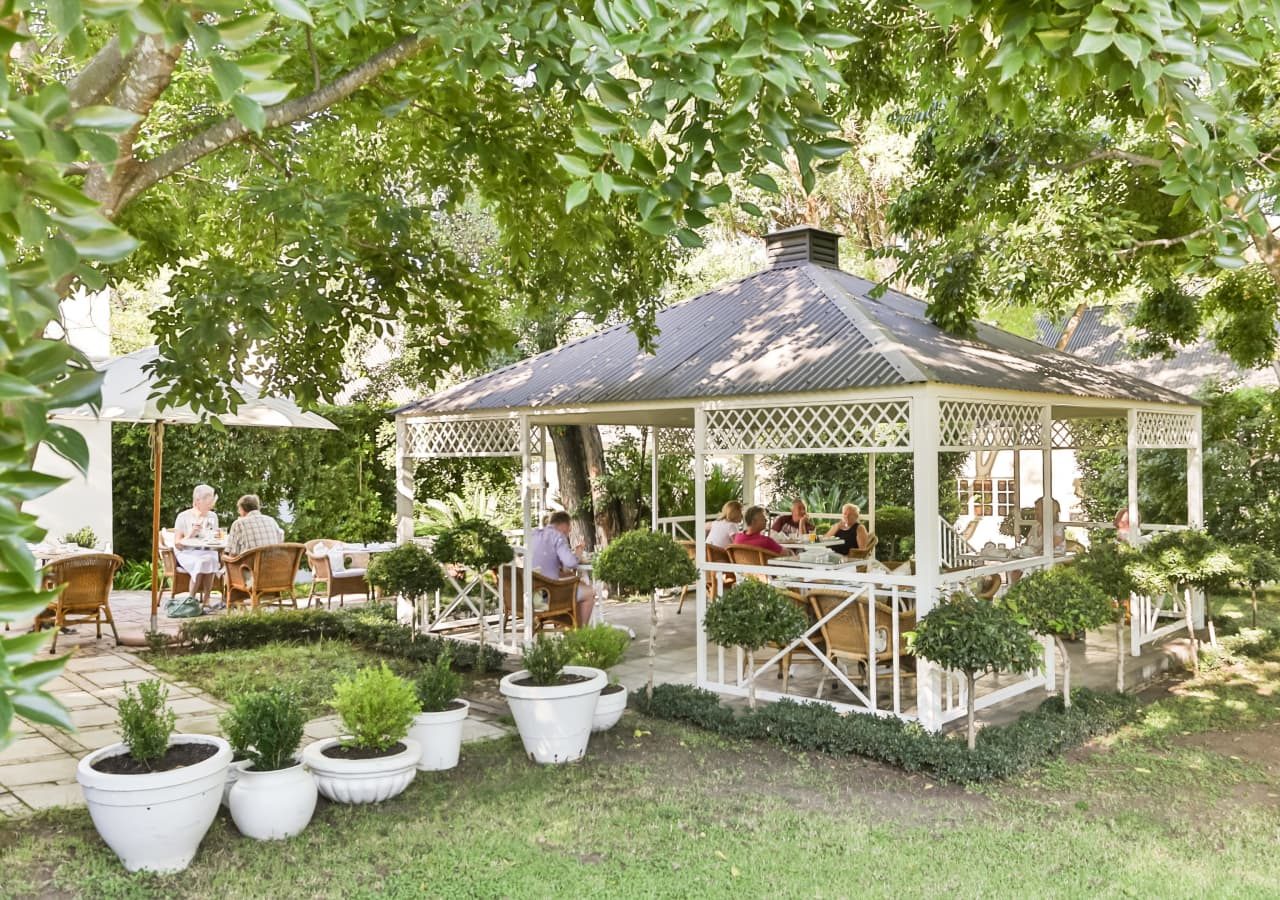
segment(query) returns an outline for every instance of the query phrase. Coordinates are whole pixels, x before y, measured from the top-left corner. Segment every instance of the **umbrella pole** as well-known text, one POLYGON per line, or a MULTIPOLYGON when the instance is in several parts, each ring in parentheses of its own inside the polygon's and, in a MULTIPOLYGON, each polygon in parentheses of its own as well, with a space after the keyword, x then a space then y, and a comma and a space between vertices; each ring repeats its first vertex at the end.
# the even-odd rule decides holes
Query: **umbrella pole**
POLYGON ((160 495, 162 480, 164 423, 156 420, 152 425, 153 502, 152 537, 151 613, 150 620, 151 632, 155 633, 158 629, 159 573, 159 554, 161 499, 160 495))

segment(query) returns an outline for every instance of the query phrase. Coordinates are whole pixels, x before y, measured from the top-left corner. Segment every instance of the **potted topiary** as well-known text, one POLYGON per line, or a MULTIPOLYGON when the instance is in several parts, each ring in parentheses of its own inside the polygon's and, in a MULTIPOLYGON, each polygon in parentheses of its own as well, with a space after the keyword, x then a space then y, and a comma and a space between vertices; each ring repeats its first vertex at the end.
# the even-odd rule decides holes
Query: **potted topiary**
POLYGON ((504 677, 500 683, 500 691, 507 699, 527 754, 536 762, 546 764, 573 762, 585 755, 598 699, 608 679, 603 671, 590 667, 569 665, 572 651, 562 637, 542 634, 525 647, 523 659, 525 668, 504 677))
POLYGON ((303 751, 303 761, 314 775, 320 794, 335 802, 357 804, 381 802, 399 794, 413 781, 422 748, 407 734, 419 707, 413 687, 390 670, 384 661, 380 666, 361 669, 354 676, 337 681, 332 704, 340 717, 346 736, 313 742, 303 751))
POLYGON ((599 580, 616 584, 624 591, 648 594, 650 603, 650 630, 648 654, 649 670, 646 694, 651 699, 654 679, 658 617, 656 598, 656 591, 686 586, 699 578, 697 569, 687 552, 666 533, 643 530, 634 530, 621 535, 598 554, 594 563, 594 575, 599 580))
POLYGON ((1100 531, 1090 534, 1090 548, 1074 560, 1074 567, 1076 571, 1090 580, 1112 600, 1116 642, 1116 692, 1124 692, 1126 651, 1124 644, 1124 625, 1129 606, 1130 595, 1134 587, 1129 564, 1134 551, 1129 545, 1116 540, 1114 531, 1100 531))
POLYGON ((447 581, 439 563, 433 555, 419 544, 408 542, 389 551, 373 555, 368 566, 367 577, 370 585, 386 593, 400 596, 412 606, 414 633, 418 632, 423 620, 423 604, 427 598, 446 586, 447 581))
POLYGON ((1039 670, 1043 664, 1043 646, 1010 611, 991 602, 971 595, 957 594, 942 601, 920 620, 914 633, 907 636, 911 652, 946 669, 962 672, 967 680, 967 746, 974 750, 976 740, 975 687, 977 675, 988 672, 1039 670))
POLYGON ((96 751, 81 759, 76 773, 97 831, 129 871, 177 872, 188 867, 218 810, 232 752, 228 742, 216 736, 173 733, 176 715, 164 705, 169 693, 161 681, 142 682, 136 690, 126 687, 118 709, 123 741, 96 751))
POLYGON ((424 666, 415 683, 416 691, 421 710, 415 717, 408 733, 421 747, 417 768, 422 771, 435 771, 452 769, 458 764, 463 724, 469 713, 470 704, 458 696, 462 688, 462 677, 452 669, 452 653, 446 646, 434 662, 424 666))
POLYGON ((238 772, 229 797, 230 812, 237 827, 243 835, 260 840, 275 840, 291 837, 302 832, 311 820, 317 801, 316 781, 296 757, 307 718, 293 696, 286 691, 274 689, 239 696, 221 722, 232 746, 244 754, 245 760, 232 767, 238 772))
MULTIPOLYGON (((631 641, 630 636, 624 631, 604 623, 567 632, 563 638, 571 651, 571 663, 607 671, 622 660, 631 641)), ((613 680, 603 689, 596 707, 592 727, 592 732, 601 732, 612 728, 619 720, 627 704, 627 688, 613 680)))
MULTIPOLYGON (((747 653, 748 671, 754 675, 754 652, 768 644, 787 645, 803 634, 808 625, 807 617, 785 594, 769 585, 756 580, 746 580, 736 584, 707 608, 703 627, 708 637, 717 644, 728 647, 742 647, 747 653)), ((755 680, 753 676, 748 682, 749 707, 755 709, 755 680)))
POLYGON ((1251 627, 1257 628, 1258 592, 1263 584, 1280 581, 1280 560, 1270 551, 1256 545, 1246 544, 1233 548, 1232 553, 1237 565, 1237 582, 1249 589, 1251 602, 1251 627))
POLYGON ((514 551, 502 531, 483 519, 470 518, 453 525, 438 536, 434 545, 434 555, 442 563, 461 567, 473 573, 476 594, 467 594, 477 607, 480 622, 479 641, 481 649, 478 659, 484 661, 485 628, 484 624, 489 598, 499 599, 495 587, 484 580, 485 574, 513 561, 514 551))
POLYGON ((1114 610, 1111 599, 1090 580, 1070 566, 1060 565, 1037 571, 1021 579, 1009 589, 1001 601, 1034 632, 1052 637, 1058 649, 1063 669, 1063 703, 1065 708, 1070 708, 1070 661, 1065 642, 1070 636, 1098 628, 1113 620, 1114 610))

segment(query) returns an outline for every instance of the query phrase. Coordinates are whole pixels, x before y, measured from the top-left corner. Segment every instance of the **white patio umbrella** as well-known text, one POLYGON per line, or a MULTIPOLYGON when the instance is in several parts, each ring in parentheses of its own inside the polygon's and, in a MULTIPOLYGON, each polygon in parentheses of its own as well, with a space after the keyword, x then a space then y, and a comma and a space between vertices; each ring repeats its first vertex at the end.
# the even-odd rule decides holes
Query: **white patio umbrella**
POLYGON ((228 426, 299 428, 337 430, 337 426, 318 414, 303 411, 291 401, 283 398, 262 396, 255 387, 240 381, 233 385, 245 400, 235 412, 216 416, 200 413, 188 405, 160 407, 154 374, 146 367, 159 359, 159 349, 153 346, 110 360, 98 367, 104 374, 101 408, 96 411, 86 405, 67 410, 56 410, 51 418, 69 421, 99 420, 112 422, 149 424, 152 430, 153 510, 151 628, 156 630, 159 590, 159 570, 158 549, 160 526, 164 427, 168 424, 203 424, 214 418, 228 426))

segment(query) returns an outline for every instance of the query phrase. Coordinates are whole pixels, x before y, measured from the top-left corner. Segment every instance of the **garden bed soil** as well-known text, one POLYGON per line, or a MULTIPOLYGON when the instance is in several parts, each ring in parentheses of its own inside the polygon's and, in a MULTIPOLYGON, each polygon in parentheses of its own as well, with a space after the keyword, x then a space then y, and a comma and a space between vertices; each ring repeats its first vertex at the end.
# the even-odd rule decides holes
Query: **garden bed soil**
POLYGON ((349 747, 338 744, 328 747, 321 751, 325 757, 336 759, 351 760, 360 760, 390 757, 406 751, 406 747, 403 743, 398 742, 387 750, 375 750, 367 748, 353 746, 349 747))
POLYGON ((93 763, 93 770, 107 774, 132 775, 143 775, 171 771, 197 764, 215 755, 219 748, 211 743, 192 743, 177 743, 170 747, 160 759, 150 764, 137 761, 127 752, 103 758, 93 763))
POLYGON ((610 683, 601 691, 602 695, 613 694, 624 690, 624 686, 618 683, 610 683))
POLYGON ((562 674, 554 684, 550 685, 540 685, 531 677, 513 680, 511 683, 523 687, 555 687, 566 686, 590 681, 594 676, 588 676, 573 674, 562 674))

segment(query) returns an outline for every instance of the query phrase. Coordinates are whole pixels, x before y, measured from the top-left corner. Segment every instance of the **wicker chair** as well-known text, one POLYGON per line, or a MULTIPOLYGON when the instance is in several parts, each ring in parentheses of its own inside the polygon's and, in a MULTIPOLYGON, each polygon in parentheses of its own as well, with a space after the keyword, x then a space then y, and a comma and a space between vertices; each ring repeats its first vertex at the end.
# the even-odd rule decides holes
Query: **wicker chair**
MULTIPOLYGON (((576 574, 552 580, 536 570, 532 573, 533 591, 545 593, 548 601, 546 609, 533 609, 533 632, 538 633, 549 625, 562 625, 574 630, 578 629, 577 588, 580 580, 576 574)), ((502 600, 502 610, 500 614, 500 630, 505 629, 507 621, 523 618, 526 613, 523 592, 523 570, 514 566, 514 579, 498 577, 499 589, 502 600)))
POLYGON ((174 549, 173 534, 172 529, 161 529, 158 548, 162 571, 160 582, 159 601, 163 603, 164 594, 167 589, 171 597, 180 592, 185 593, 190 591, 191 585, 191 578, 189 574, 178 566, 174 549))
POLYGON ((859 560, 872 558, 873 552, 878 542, 877 536, 873 533, 868 535, 868 541, 866 547, 859 549, 850 550, 846 557, 851 560, 859 560))
MULTIPOLYGON (((833 663, 841 660, 855 665, 857 674, 854 679, 867 683, 871 662, 866 598, 859 598, 843 608, 820 628, 826 655, 833 663)), ((877 649, 875 675, 877 679, 892 677, 892 664, 894 653, 889 641, 892 625, 892 610, 887 604, 876 602, 876 633, 885 637, 883 649, 877 649)), ((914 657, 907 652, 906 632, 914 630, 916 619, 914 611, 899 612, 899 671, 905 675, 914 674, 914 657)), ((848 592, 813 591, 807 597, 816 618, 821 619, 847 599, 848 592)), ((821 698, 828 675, 825 669, 816 695, 821 698)))
MULTIPOLYGON (((726 590, 736 583, 736 576, 732 573, 725 573, 707 572, 706 576, 708 601, 714 601, 719 593, 718 584, 721 579, 726 590), (717 575, 722 576, 718 580, 717 575)), ((706 548, 708 562, 729 564, 731 560, 723 548, 707 543, 706 548)), ((696 563, 696 541, 682 540, 678 542, 687 552, 691 560, 696 563)), ((681 614, 690 586, 685 585, 681 590, 677 614, 681 614)))
POLYGON ((37 616, 35 624, 36 631, 48 626, 55 629, 50 653, 56 652, 57 637, 61 629, 69 624, 95 623, 98 640, 102 637, 102 621, 106 620, 118 647, 119 641, 109 602, 114 576, 124 561, 118 555, 105 553, 77 554, 52 561, 45 569, 45 589, 63 584, 63 589, 55 603, 37 616))
MULTIPOLYGON (((735 565, 752 566, 766 566, 768 560, 783 555, 763 548, 744 544, 732 544, 724 550, 731 563, 735 565)), ((758 574, 752 574, 744 577, 768 583, 768 575, 758 574)))
POLYGON ((349 593, 359 593, 364 595, 367 601, 371 598, 366 568, 349 568, 334 575, 330 556, 330 552, 343 550, 343 542, 331 539, 319 539, 306 542, 306 555, 314 576, 309 604, 324 598, 327 602, 327 607, 331 608, 333 595, 339 597, 340 606, 344 606, 344 594, 349 593), (317 598, 315 585, 321 581, 325 582, 325 593, 323 598, 317 598))
POLYGON ((295 579, 306 548, 302 543, 282 543, 261 546, 225 560, 228 589, 228 609, 244 603, 247 598, 255 612, 264 600, 283 606, 286 597, 297 609, 295 579))

